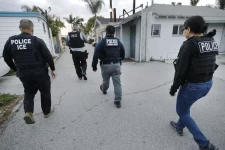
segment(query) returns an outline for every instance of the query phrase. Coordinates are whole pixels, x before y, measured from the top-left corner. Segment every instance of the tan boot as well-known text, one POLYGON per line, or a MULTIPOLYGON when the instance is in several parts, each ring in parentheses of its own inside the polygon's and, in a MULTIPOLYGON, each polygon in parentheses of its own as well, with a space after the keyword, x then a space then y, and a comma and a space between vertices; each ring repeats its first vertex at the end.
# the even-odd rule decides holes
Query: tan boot
POLYGON ((54 107, 52 106, 50 111, 49 114, 45 115, 44 114, 44 118, 48 118, 53 112, 54 111, 54 107))
POLYGON ((33 115, 33 113, 29 112, 27 112, 24 117, 25 123, 28 124, 34 124, 35 122, 33 115))

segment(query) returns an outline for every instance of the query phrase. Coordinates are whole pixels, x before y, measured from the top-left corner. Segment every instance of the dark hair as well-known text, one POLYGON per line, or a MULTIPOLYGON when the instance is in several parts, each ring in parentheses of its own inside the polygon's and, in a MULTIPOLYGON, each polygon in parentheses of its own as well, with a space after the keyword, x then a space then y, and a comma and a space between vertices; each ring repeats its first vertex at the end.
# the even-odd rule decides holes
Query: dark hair
POLYGON ((106 33, 109 34, 114 34, 115 32, 115 27, 111 25, 108 25, 106 28, 106 33))
POLYGON ((191 30, 191 32, 196 33, 202 33, 206 32, 206 31, 208 27, 205 22, 205 21, 202 16, 193 16, 189 18, 184 22, 184 28, 185 28, 189 27, 191 30))

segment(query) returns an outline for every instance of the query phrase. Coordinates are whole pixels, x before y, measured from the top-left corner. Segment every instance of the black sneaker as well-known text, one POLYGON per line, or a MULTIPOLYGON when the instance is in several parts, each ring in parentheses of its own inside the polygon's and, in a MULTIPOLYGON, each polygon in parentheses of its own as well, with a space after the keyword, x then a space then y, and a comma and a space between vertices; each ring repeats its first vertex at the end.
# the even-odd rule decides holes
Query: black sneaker
POLYGON ((120 108, 121 106, 121 102, 119 101, 113 103, 115 104, 117 108, 120 108))
POLYGON ((87 80, 86 74, 83 74, 83 79, 86 80, 87 80))
POLYGON ((79 78, 77 79, 82 80, 82 75, 77 77, 79 78))
POLYGON ((183 136, 183 130, 181 129, 179 129, 176 127, 177 123, 173 121, 170 122, 170 123, 173 128, 176 129, 177 133, 181 136, 183 136))
POLYGON ((103 91, 102 86, 103 85, 100 85, 100 89, 103 93, 104 95, 108 93, 105 91, 103 91))
POLYGON ((208 147, 203 148, 199 147, 199 150, 219 150, 219 148, 209 142, 207 146, 208 147))

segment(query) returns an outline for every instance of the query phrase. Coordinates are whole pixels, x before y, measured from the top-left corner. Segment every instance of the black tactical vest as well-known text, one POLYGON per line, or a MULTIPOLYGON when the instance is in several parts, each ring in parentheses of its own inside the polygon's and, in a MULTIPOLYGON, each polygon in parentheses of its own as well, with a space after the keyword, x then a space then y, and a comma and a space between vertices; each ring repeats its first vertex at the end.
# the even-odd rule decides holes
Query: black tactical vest
POLYGON ((104 44, 102 56, 101 61, 104 63, 111 63, 111 62, 115 63, 119 62, 118 63, 121 61, 120 52, 119 40, 117 38, 111 37, 105 37, 107 38, 103 39, 104 40, 104 44))
POLYGON ((84 43, 85 42, 81 39, 80 35, 80 32, 78 31, 74 32, 71 32, 67 35, 69 35, 69 42, 68 42, 70 47, 73 48, 81 48, 85 46, 84 43))
POLYGON ((204 36, 202 37, 194 37, 190 39, 193 42, 194 46, 194 53, 191 57, 191 62, 189 70, 190 72, 190 70, 194 72, 190 78, 189 76, 189 80, 202 82, 211 80, 214 72, 217 69, 218 65, 216 65, 216 56, 218 53, 218 45, 214 40, 213 38, 204 36))
POLYGON ((16 36, 12 37, 10 42, 11 44, 11 49, 13 56, 13 58, 17 68, 22 69, 28 68, 43 67, 45 66, 44 58, 42 57, 40 53, 34 45, 34 43, 37 38, 34 36, 25 36, 21 34, 21 35, 16 36))

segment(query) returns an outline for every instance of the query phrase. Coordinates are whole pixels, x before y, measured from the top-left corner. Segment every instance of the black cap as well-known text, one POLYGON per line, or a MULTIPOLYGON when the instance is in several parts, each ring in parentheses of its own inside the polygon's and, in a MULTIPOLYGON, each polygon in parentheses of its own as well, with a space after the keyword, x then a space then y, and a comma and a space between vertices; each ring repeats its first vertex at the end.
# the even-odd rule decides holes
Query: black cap
POLYGON ((189 27, 190 28, 192 32, 197 33, 204 33, 207 29, 208 28, 205 22, 205 21, 202 16, 193 16, 191 17, 184 22, 184 26, 185 28, 189 27))

